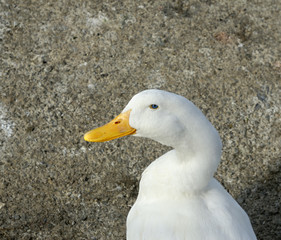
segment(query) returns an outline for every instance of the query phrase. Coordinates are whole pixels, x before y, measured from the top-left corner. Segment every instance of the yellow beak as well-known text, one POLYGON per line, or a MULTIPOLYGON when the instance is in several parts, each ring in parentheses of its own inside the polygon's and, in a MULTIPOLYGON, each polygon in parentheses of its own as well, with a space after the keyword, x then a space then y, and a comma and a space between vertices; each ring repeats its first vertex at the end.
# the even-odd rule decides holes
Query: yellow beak
POLYGON ((131 110, 129 110, 125 112, 120 114, 115 118, 111 121, 103 126, 100 127, 95 129, 88 132, 84 135, 84 140, 90 142, 102 142, 111 140, 124 136, 133 134, 137 131, 129 125, 129 118, 131 110))

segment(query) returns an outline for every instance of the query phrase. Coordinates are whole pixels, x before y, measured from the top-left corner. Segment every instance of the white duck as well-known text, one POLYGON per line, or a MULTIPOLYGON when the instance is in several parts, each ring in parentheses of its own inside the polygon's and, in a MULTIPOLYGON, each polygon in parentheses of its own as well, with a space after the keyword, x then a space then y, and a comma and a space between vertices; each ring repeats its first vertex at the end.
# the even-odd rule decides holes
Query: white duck
POLYGON ((131 209, 127 218, 127 240, 252 240, 256 239, 249 219, 246 213, 213 176, 220 161, 222 144, 218 132, 194 104, 183 97, 169 92, 158 90, 146 90, 135 95, 124 109, 122 113, 109 123, 85 134, 84 140, 94 142, 99 142, 111 140, 119 137, 131 134, 152 139, 166 145, 173 147, 173 149, 154 161, 143 173, 140 183, 139 194, 135 203, 131 209))

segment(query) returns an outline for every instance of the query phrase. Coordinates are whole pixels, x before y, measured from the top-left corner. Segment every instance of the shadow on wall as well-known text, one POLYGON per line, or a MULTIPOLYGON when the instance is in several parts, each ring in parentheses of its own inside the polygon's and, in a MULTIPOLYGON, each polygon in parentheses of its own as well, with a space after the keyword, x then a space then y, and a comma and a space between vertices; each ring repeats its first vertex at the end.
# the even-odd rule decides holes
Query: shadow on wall
POLYGON ((281 185, 280 181, 281 177, 281 167, 279 166, 278 168, 273 170, 268 173, 267 178, 263 182, 259 182, 251 188, 246 189, 242 192, 238 198, 238 201, 248 214, 250 218, 255 232, 258 239, 263 240, 275 240, 280 239, 281 233, 281 211, 280 207, 281 193, 281 185))

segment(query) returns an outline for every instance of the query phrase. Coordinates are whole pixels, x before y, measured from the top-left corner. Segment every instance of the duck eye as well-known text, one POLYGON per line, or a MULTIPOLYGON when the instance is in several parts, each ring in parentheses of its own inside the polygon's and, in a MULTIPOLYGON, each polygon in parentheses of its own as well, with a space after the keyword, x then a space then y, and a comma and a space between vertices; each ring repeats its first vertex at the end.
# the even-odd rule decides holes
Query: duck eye
POLYGON ((149 107, 152 109, 157 109, 158 107, 159 106, 155 104, 151 104, 149 107))

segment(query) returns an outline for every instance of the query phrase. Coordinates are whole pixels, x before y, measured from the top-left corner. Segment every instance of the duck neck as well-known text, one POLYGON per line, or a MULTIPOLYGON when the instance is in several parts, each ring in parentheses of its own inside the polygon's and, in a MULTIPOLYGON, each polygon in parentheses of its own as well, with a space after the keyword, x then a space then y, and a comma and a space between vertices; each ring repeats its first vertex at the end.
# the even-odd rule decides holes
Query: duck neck
POLYGON ((148 201, 148 199, 153 201, 161 199, 170 199, 172 198, 177 199, 195 196, 202 193, 207 188, 220 161, 220 140, 215 143, 211 141, 206 147, 203 144, 201 140, 199 145, 185 145, 179 146, 165 154, 155 161, 144 171, 140 184, 138 199, 139 201, 143 200, 148 201), (201 151, 196 150, 202 148, 201 151))
POLYGON ((181 144, 175 147, 176 158, 179 164, 182 168, 183 173, 186 183, 184 184, 188 187, 187 191, 199 191, 203 189, 208 185, 214 174, 217 169, 221 156, 221 151, 222 145, 219 136, 217 132, 213 127, 208 131, 204 130, 204 136, 199 134, 191 139, 190 138, 185 141, 182 141, 181 144))
POLYGON ((173 150, 165 154, 156 160, 144 171, 140 184, 139 199, 153 199, 151 200, 167 198, 167 199, 198 195, 207 188, 217 168, 220 161, 222 147, 219 135, 216 130, 207 119, 201 117, 187 123, 183 131, 177 132, 176 137, 162 142, 159 143, 165 144, 174 148, 173 150))

